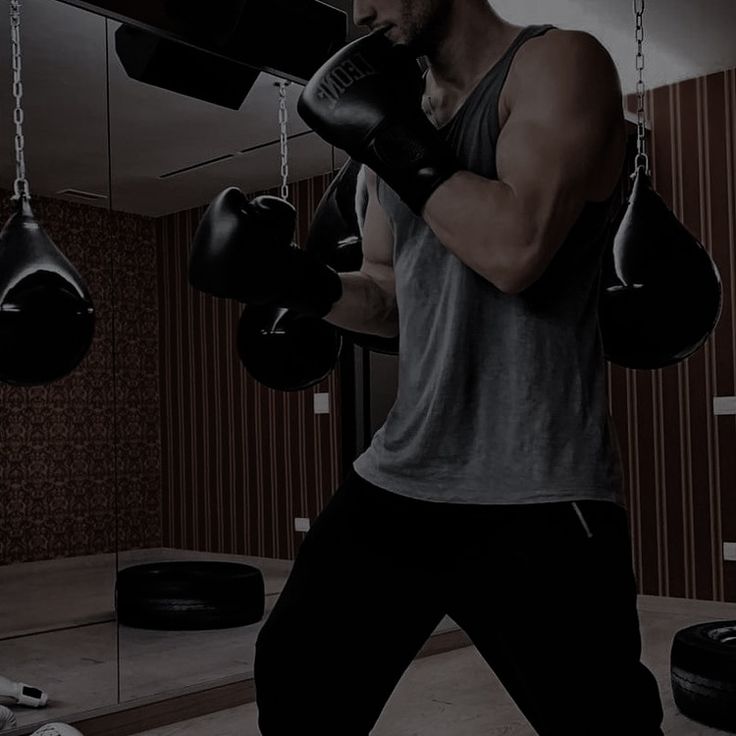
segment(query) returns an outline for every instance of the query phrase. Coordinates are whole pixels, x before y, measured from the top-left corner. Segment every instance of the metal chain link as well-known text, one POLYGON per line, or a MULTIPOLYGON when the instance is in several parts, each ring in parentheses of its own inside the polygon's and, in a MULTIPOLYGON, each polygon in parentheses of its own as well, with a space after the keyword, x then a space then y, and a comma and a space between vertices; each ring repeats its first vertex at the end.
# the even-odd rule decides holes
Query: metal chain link
POLYGON ((24 115, 22 104, 23 91, 22 78, 21 39, 20 35, 21 7, 20 0, 10 0, 10 14, 13 84, 13 95, 15 99, 14 123, 16 128, 15 143, 16 167, 16 178, 14 186, 14 195, 13 200, 30 200, 30 190, 26 175, 25 155, 24 151, 25 143, 23 131, 24 115))
POLYGON ((634 0, 634 10, 636 18, 636 34, 637 46, 636 69, 638 73, 637 90, 638 103, 637 116, 638 133, 637 148, 637 155, 635 163, 636 171, 643 167, 649 174, 649 161, 646 149, 646 133, 645 98, 646 92, 644 80, 645 56, 643 51, 644 37, 644 24, 645 0, 634 0))
POLYGON ((281 150, 281 171, 282 179, 281 196, 283 200, 287 201, 289 197, 289 188, 288 183, 289 173, 288 150, 288 112, 286 102, 286 89, 291 83, 285 80, 282 80, 277 83, 280 98, 279 107, 280 140, 281 150))

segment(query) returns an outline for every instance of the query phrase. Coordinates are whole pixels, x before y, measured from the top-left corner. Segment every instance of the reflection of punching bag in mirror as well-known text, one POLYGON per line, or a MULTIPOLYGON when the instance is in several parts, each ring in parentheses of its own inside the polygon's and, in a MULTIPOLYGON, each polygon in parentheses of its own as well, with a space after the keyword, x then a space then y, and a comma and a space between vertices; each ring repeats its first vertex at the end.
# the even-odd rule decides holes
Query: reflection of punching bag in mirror
POLYGON ((13 92, 16 101, 15 122, 16 179, 14 201, 18 207, 0 234, 0 381, 16 385, 46 384, 64 377, 77 367, 88 351, 94 334, 95 313, 88 291, 77 271, 58 249, 37 222, 30 207, 29 185, 25 175, 20 44, 20 4, 18 0, 10 0, 12 38, 13 92))
POLYGON ((63 377, 75 369, 87 353, 94 334, 94 310, 87 290, 73 266, 56 247, 34 218, 28 201, 23 199, 0 235, 0 379, 6 383, 28 385, 48 383, 63 377))

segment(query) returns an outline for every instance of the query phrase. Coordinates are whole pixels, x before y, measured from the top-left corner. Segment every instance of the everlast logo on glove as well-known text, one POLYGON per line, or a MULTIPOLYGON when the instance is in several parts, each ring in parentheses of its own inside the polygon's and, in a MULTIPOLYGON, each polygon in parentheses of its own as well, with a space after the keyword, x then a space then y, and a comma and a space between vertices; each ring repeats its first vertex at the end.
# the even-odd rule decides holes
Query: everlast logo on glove
POLYGON ((341 96, 355 83, 378 72, 362 55, 356 55, 330 70, 328 74, 321 80, 317 90, 317 95, 320 100, 329 100, 334 104, 338 102, 341 96))
POLYGON ((328 60, 308 82, 299 100, 298 111, 305 123, 326 142, 345 151, 352 158, 370 168, 394 190, 415 215, 420 215, 431 194, 444 182, 461 169, 453 148, 441 136, 428 119, 421 106, 421 95, 424 85, 422 72, 413 53, 408 47, 392 43, 380 29, 349 44, 328 60))

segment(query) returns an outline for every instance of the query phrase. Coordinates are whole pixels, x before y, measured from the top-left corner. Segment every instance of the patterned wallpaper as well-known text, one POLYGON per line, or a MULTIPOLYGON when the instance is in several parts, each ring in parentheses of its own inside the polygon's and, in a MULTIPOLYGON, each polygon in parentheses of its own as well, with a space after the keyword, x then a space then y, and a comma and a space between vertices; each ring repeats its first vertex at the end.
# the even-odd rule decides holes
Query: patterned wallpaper
MULTIPOLYGON (((161 545, 159 417, 151 408, 159 406, 158 321, 155 232, 152 220, 60 201, 34 197, 32 203, 37 219, 86 280, 97 312, 96 335, 88 355, 77 370, 59 382, 44 387, 0 387, 0 564, 108 552, 120 549, 161 545)), ((0 192, 0 214, 3 224, 12 212, 9 192, 0 192)))

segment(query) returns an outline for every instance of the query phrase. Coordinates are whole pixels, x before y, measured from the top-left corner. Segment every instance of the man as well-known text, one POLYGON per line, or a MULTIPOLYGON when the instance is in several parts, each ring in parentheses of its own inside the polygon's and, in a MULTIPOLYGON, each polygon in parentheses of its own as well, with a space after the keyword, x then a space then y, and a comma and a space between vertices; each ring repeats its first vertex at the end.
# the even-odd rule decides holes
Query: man
POLYGON ((401 339, 398 397, 390 415, 304 539, 288 582, 257 641, 255 671, 260 728, 264 736, 367 736, 402 675, 445 614, 463 628, 540 736, 654 736, 661 734, 662 708, 655 678, 640 662, 641 648, 630 540, 615 436, 608 416, 604 364, 596 316, 599 265, 624 163, 625 143, 620 83, 611 57, 591 35, 544 26, 522 28, 506 22, 483 0, 355 0, 354 20, 374 32, 335 55, 309 83, 299 104, 303 117, 321 136, 366 165, 368 201, 363 231, 364 265, 359 273, 320 275, 320 289, 300 286, 298 299, 279 295, 278 302, 319 315, 344 328, 401 339), (426 56, 426 76, 415 61, 426 56))

